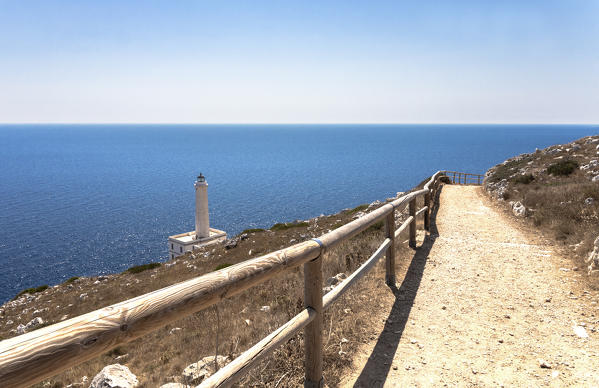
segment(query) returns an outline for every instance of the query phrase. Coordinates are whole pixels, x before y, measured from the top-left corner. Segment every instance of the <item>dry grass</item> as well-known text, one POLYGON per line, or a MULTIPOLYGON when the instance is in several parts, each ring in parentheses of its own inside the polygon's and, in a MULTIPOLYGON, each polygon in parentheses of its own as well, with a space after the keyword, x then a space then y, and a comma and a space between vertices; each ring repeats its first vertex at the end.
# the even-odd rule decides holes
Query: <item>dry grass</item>
MULTIPOLYGON (((523 155, 491 169, 486 181, 492 183, 505 179, 507 184, 503 199, 522 202, 528 210, 527 222, 561 243, 574 260, 573 265, 582 268, 594 241, 599 234, 599 183, 590 181, 592 177, 599 172, 599 167, 580 168, 589 165, 590 161, 599 159, 596 148, 598 143, 591 143, 590 139, 599 138, 595 136, 577 140, 567 145, 555 146, 530 154, 523 155)), ((594 286, 599 286, 596 280, 594 286)))
MULTIPOLYGON (((101 356, 70 369, 36 386, 43 387, 59 387, 81 382, 83 376, 91 378, 105 366, 117 362, 127 365, 138 377, 143 387, 153 387, 169 382, 181 382, 181 372, 188 365, 216 352, 234 358, 295 315, 303 308, 303 268, 297 269, 257 286, 242 294, 201 312, 194 314, 134 341, 120 346, 101 356), (270 305, 270 313, 261 312, 260 307, 270 305), (218 333, 218 351, 215 341, 218 333)), ((183 256, 155 268, 147 266, 140 272, 131 271, 100 278, 73 278, 66 282, 38 293, 23 305, 5 305, 0 323, 0 338, 7 338, 15 335, 13 331, 19 323, 25 324, 35 316, 39 316, 49 323, 54 323, 230 265, 322 234, 351 220, 362 208, 346 210, 334 215, 317 218, 275 231, 257 230, 248 234, 248 238, 241 240, 236 248, 225 250, 223 246, 212 247, 183 256)), ((343 371, 351 364, 350 356, 358 345, 369 340, 371 317, 389 291, 384 282, 384 259, 376 268, 327 311, 324 318, 324 358, 325 380, 329 386, 337 386, 343 371)), ((239 383, 243 386, 300 386, 303 381, 303 335, 299 333, 251 372, 239 383)), ((326 253, 323 262, 324 279, 341 272, 348 274, 358 268, 372 253, 383 240, 382 227, 370 229, 326 253)), ((398 271, 409 264, 412 254, 405 241, 397 243, 398 271)), ((405 214, 398 216, 398 222, 405 214)))

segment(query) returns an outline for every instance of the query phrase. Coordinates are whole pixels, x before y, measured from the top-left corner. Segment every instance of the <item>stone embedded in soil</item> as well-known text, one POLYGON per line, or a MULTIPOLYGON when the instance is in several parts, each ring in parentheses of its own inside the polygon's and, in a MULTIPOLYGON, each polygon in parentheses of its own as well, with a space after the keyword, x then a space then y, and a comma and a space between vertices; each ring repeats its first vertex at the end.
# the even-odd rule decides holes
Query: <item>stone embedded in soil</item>
POLYGON ((112 364, 103 368, 102 371, 95 376, 92 381, 89 388, 129 388, 136 387, 139 383, 136 376, 125 366, 118 364, 112 364))
POLYGON ((581 326, 575 325, 574 327, 573 325, 573 330, 576 335, 581 338, 587 338, 589 337, 587 332, 586 332, 585 328, 581 326))
MULTIPOLYGON (((206 378, 211 376, 215 371, 214 356, 208 356, 195 363, 191 364, 185 368, 182 374, 184 382, 190 385, 195 385, 199 384, 206 378)), ((216 359, 218 363, 218 367, 221 368, 226 365, 229 361, 228 357, 218 355, 216 359)))

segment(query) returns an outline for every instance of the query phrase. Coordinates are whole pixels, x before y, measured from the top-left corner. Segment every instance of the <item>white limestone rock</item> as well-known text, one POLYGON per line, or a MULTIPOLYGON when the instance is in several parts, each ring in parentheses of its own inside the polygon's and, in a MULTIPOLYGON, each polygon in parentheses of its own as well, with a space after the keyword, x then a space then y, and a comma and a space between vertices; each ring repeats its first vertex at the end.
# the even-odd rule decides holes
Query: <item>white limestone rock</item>
POLYGON ((580 338, 587 338, 589 337, 584 327, 576 325, 574 325, 573 328, 574 333, 580 338))
POLYGON ((29 322, 25 325, 21 324, 19 324, 16 330, 19 335, 23 334, 27 332, 36 328, 44 323, 43 319, 40 317, 36 317, 29 322))
MULTIPOLYGON (((196 385, 200 384, 203 380, 211 376, 215 371, 214 356, 208 356, 197 362, 190 365, 185 368, 182 374, 183 379, 185 384, 190 385, 196 385)), ((226 365, 229 361, 227 357, 219 355, 216 358, 218 365, 219 369, 226 365)))
POLYGON ((260 309, 261 312, 265 312, 267 313, 271 311, 271 307, 267 305, 263 306, 260 309))
POLYGON ((189 387, 185 385, 180 383, 166 383, 168 384, 161 385, 160 388, 186 388, 189 387))
POLYGON ((139 383, 136 376, 125 366, 118 364, 114 364, 104 367, 93 379, 89 387, 90 388, 129 388, 136 387, 139 383))
POLYGON ((527 210, 526 208, 521 202, 517 201, 512 206, 512 208, 513 214, 519 217, 525 217, 527 214, 527 210))
MULTIPOLYGON (((589 275, 598 273, 599 271, 599 237, 597 237, 594 242, 594 247, 593 251, 591 251, 587 260, 586 261, 588 265, 589 263, 588 270, 589 275)), ((18 327, 17 330, 18 332, 18 327)))

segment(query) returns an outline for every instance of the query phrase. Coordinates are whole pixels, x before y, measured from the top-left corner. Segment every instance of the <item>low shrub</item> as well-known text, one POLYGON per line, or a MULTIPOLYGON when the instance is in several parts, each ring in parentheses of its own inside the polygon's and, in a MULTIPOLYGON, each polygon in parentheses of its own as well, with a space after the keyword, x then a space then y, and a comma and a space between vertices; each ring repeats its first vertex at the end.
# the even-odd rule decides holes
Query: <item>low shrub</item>
POLYGON ((157 268, 161 266, 161 263, 160 263, 152 262, 154 263, 150 263, 131 267, 124 272, 126 272, 134 274, 142 272, 148 270, 157 268))
POLYGON ((558 176, 567 176, 573 173, 577 169, 579 165, 577 161, 571 160, 565 160, 558 162, 551 165, 547 168, 547 173, 551 175, 558 176))
POLYGON ((383 229, 384 225, 384 221, 379 221, 368 228, 368 231, 374 231, 383 229))
POLYGON ((214 271, 217 271, 223 269, 232 265, 231 263, 223 263, 219 265, 214 268, 214 271))
POLYGON ((68 284, 73 282, 78 279, 80 278, 78 276, 74 276, 68 279, 64 282, 62 283, 64 284, 68 284))
POLYGON ((350 210, 350 213, 354 213, 365 210, 369 207, 369 204, 361 204, 350 210))
POLYGON ((278 231, 299 227, 305 227, 309 226, 309 222, 292 222, 290 223, 277 223, 270 228, 271 231, 278 231))
POLYGON ((258 228, 249 228, 251 229, 246 229, 241 232, 240 235, 243 234, 248 233, 255 233, 264 232, 265 230, 266 229, 258 228))
POLYGON ((535 177, 531 174, 523 174, 513 178, 513 182, 517 184, 529 184, 534 181, 535 177))
POLYGON ((49 286, 47 285, 41 285, 41 286, 30 288, 25 289, 20 292, 16 295, 15 299, 25 294, 32 294, 41 292, 49 288, 49 286))

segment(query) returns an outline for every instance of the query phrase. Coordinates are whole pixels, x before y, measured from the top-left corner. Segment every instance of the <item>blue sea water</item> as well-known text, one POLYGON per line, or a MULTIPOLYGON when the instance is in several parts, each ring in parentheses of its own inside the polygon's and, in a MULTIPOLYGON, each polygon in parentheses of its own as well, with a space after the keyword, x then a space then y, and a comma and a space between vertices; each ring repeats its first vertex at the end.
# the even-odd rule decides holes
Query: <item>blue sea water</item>
POLYGON ((483 173, 490 167, 514 155, 599 133, 599 126, 594 125, 0 125, 0 302, 9 299, 22 289, 43 284, 56 284, 72 276, 95 275, 122 271, 130 266, 167 258, 166 236, 192 230, 194 226, 194 179, 201 171, 208 179, 211 225, 234 235, 248 227, 268 227, 277 222, 308 218, 388 197, 412 187, 438 169, 483 173))

